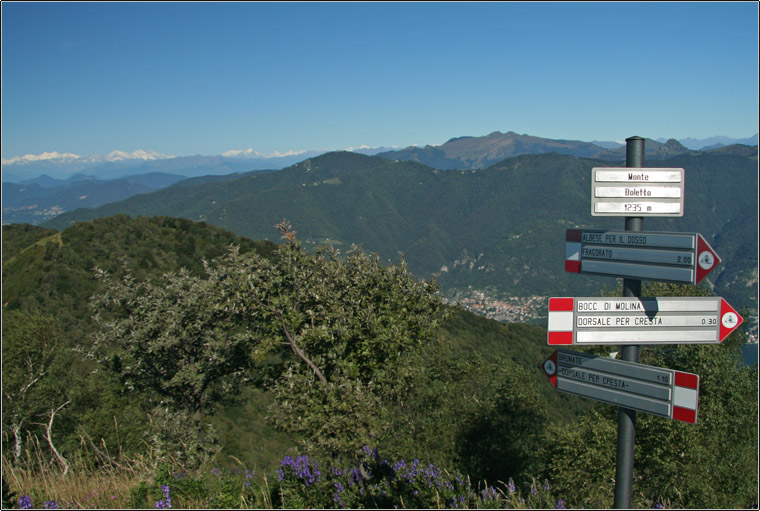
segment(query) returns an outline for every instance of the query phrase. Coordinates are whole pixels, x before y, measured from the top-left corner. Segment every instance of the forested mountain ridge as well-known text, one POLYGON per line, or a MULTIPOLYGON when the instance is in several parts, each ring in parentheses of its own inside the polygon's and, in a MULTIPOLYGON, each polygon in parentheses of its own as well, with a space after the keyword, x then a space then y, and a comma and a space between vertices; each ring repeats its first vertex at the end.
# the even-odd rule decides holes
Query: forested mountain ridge
MULTIPOLYGON (((615 279, 573 275, 564 272, 564 233, 569 227, 622 229, 622 219, 590 216, 590 168, 616 165, 612 162, 557 154, 521 155, 480 170, 439 171, 419 163, 339 152, 312 158, 277 172, 244 176, 234 180, 191 187, 176 186, 91 210, 80 210, 54 218, 44 226, 62 229, 76 221, 122 213, 130 215, 168 215, 209 222, 256 240, 271 236, 270 227, 284 217, 291 221, 306 246, 327 243, 342 249, 356 243, 390 261, 403 252, 412 272, 422 278, 437 275, 445 293, 451 294, 463 289, 490 289, 495 296, 544 296, 596 294, 605 284, 614 288, 615 279)), ((701 232, 724 261, 708 278, 720 295, 739 306, 757 307, 757 152, 737 146, 706 152, 692 152, 656 162, 656 166, 685 168, 685 216, 677 219, 645 219, 644 231, 701 232)))
MULTIPOLYGON (((439 146, 410 147, 396 151, 388 151, 377 155, 385 158, 415 161, 442 170, 463 169, 482 169, 508 158, 525 154, 546 154, 554 152, 579 157, 612 161, 625 159, 625 144, 611 150, 592 143, 575 140, 556 140, 512 132, 503 133, 496 131, 486 136, 476 137, 467 136, 454 138, 439 146)), ((677 141, 672 139, 662 143, 647 138, 645 147, 647 159, 660 159, 692 152, 677 141)))

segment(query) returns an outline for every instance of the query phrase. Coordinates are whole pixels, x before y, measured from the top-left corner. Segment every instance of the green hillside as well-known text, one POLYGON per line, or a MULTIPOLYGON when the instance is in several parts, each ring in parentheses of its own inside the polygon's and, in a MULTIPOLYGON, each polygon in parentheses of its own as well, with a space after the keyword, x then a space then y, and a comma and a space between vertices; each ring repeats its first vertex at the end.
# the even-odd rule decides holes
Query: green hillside
MULTIPOLYGON (((615 287, 615 279, 573 275, 564 273, 564 237, 566 228, 623 228, 623 219, 590 216, 590 173, 593 166, 611 166, 610 162, 556 154, 518 156, 481 170, 441 171, 416 163, 338 152, 309 159, 281 171, 192 187, 177 186, 94 209, 64 214, 43 225, 61 230, 73 222, 120 213, 131 215, 169 215, 207 222, 257 240, 271 236, 270 226, 286 217, 307 245, 326 244, 345 249, 355 242, 385 259, 394 261, 403 252, 412 272, 423 278, 437 275, 444 292, 450 295, 469 288, 486 289, 495 296, 542 296, 596 293, 602 286, 615 287)), ((686 168, 685 217, 678 219, 645 219, 644 229, 703 233, 724 261, 709 277, 717 292, 739 307, 757 308, 757 155, 720 151, 689 153, 656 162, 657 166, 686 168)))
MULTIPOLYGON (((39 317, 53 318, 63 345, 87 351, 89 336, 93 329, 89 299, 100 287, 93 270, 97 267, 121 276, 126 268, 138 279, 156 279, 162 274, 186 267, 194 274, 205 275, 201 260, 211 260, 224 254, 231 244, 239 246, 241 253, 255 252, 270 258, 276 245, 270 242, 256 242, 202 222, 166 217, 130 217, 118 215, 74 224, 61 232, 23 224, 3 225, 3 315, 33 322, 39 317)), ((483 399, 499 379, 487 382, 476 368, 498 366, 507 371, 513 364, 533 374, 535 387, 554 410, 552 421, 564 421, 586 408, 587 404, 556 394, 543 380, 537 364, 552 351, 545 344, 545 330, 525 325, 504 325, 452 307, 451 317, 439 330, 438 341, 426 348, 425 360, 441 369, 434 381, 450 390, 452 385, 464 386, 483 399), (446 375, 452 371, 460 373, 461 381, 454 382, 446 375)), ((273 399, 265 386, 240 389, 239 400, 211 419, 221 434, 225 450, 255 465, 270 464, 297 440, 277 430, 263 419, 273 399)), ((62 435, 72 435, 61 442, 65 449, 74 449, 77 425, 83 425, 92 436, 100 435, 114 442, 107 413, 116 414, 117 421, 124 421, 122 435, 138 443, 140 424, 115 412, 114 406, 132 415, 136 411, 124 405, 125 397, 112 382, 101 381, 100 385, 113 390, 113 395, 84 394, 69 415, 60 419, 62 435)), ((459 456, 452 445, 443 450, 436 449, 434 440, 425 452, 436 459, 449 461, 459 456)), ((73 383, 93 369, 92 363, 81 359, 74 365, 76 374, 66 376, 73 383)), ((464 415, 454 420, 456 407, 450 410, 449 423, 461 425, 464 415)), ((14 335, 4 335, 5 347, 14 349, 14 335)), ((268 369, 253 379, 264 385, 268 369)), ((123 447, 134 449, 136 444, 127 442, 123 447)), ((423 370, 418 377, 421 381, 428 377, 423 370)), ((269 235, 277 234, 272 226, 269 235)), ((453 428, 449 435, 457 436, 453 428)))
MULTIPOLYGON (((51 406, 59 406, 52 438, 61 456, 94 473, 134 459, 156 460, 146 483, 135 480, 128 496, 142 508, 165 483, 178 495, 223 469, 253 468, 259 489, 279 496, 277 469, 302 451, 311 454, 330 475, 356 459, 328 455, 330 447, 353 437, 366 438, 389 459, 421 460, 467 476, 479 493, 482 482, 513 481, 528 498, 532 484, 552 480, 551 506, 561 498, 567 505, 602 508, 611 502, 615 408, 556 392, 538 366, 551 352, 544 328, 521 324, 502 324, 453 307, 439 307, 434 286, 419 284, 401 265, 385 266, 355 252, 343 259, 324 251, 308 252, 297 242, 255 242, 206 223, 177 218, 116 215, 77 223, 60 232, 24 225, 3 226, 3 430, 10 440, 3 443, 3 466, 32 475, 36 469, 23 458, 45 434, 51 406), (274 343, 266 358, 255 358, 238 384, 212 395, 219 405, 216 413, 201 414, 208 436, 198 436, 215 454, 203 466, 182 465, 194 423, 176 409, 177 399, 205 370, 184 378, 166 377, 221 331, 218 355, 233 342, 274 343), (303 354, 278 342, 296 334, 317 364, 350 369, 352 357, 367 361, 366 370, 348 379, 347 372, 334 371, 322 385, 298 361, 303 354), (148 384, 158 378, 180 389, 180 394, 165 394, 148 384), (109 304, 93 322, 87 304, 98 290, 98 304, 109 304), (217 259, 233 244, 241 248, 231 265, 217 259), (167 453, 158 438, 179 438, 181 449, 167 453), (351 329, 356 323, 381 334, 382 342, 351 329), (435 323, 416 305, 415 296, 432 305, 435 323), (117 347, 135 334, 131 358, 117 347), (93 268, 107 269, 115 278, 96 280, 93 268), (280 306, 300 327, 289 332, 280 306), (403 351, 393 353, 396 339, 408 339, 403 351), (13 438, 22 438, 21 457, 15 455, 13 438), (268 296, 259 306, 240 297, 254 297, 268 296), (117 284, 126 267, 135 278, 117 284), (135 354, 147 370, 134 373, 135 354), (104 347, 109 351, 97 361, 92 355, 104 347), (122 317, 126 330, 113 325, 122 317), (109 449, 112 457, 92 450, 109 449)), ((738 363, 739 332, 721 345, 647 349, 646 362, 698 373, 703 377, 698 427, 643 414, 636 440, 646 447, 637 454, 636 506, 650 507, 659 501, 674 507, 734 507, 748 503, 756 484, 756 368, 738 363), (703 484, 707 473, 718 478, 712 486, 703 484), (672 472, 685 473, 674 485, 672 472)), ((283 189, 290 192, 307 175, 349 184, 365 172, 392 175, 398 168, 371 167, 377 159, 359 160, 367 168, 357 171, 339 155, 330 155, 338 160, 323 170, 316 161, 291 170, 283 189)), ((404 170, 431 185, 442 176, 423 167, 405 164, 404 170)), ((310 507, 330 505, 332 494, 306 491, 310 507)), ((58 469, 52 453, 36 451, 47 472, 58 469)), ((241 484, 224 490, 234 497, 223 507, 239 506, 241 484)), ((385 198, 384 207, 414 208, 385 198)), ((410 489, 401 493, 408 504, 416 493, 410 489)), ((48 489, 35 493, 38 501, 48 489)))

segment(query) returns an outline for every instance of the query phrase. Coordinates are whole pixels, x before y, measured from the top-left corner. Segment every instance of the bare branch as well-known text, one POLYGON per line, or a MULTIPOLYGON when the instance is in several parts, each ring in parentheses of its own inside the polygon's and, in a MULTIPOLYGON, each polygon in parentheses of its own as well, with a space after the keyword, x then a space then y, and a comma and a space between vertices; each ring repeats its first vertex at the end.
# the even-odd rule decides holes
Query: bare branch
POLYGON ((289 342, 291 347, 298 357, 302 359, 312 370, 319 379, 322 384, 327 384, 326 378, 324 376, 317 366, 313 363, 299 347, 294 338, 288 329, 283 315, 281 311, 271 309, 269 310, 279 317, 282 327, 284 333, 289 342))
POLYGON ((45 428, 46 428, 46 438, 51 449, 58 460, 64 467, 63 477, 68 473, 69 467, 68 462, 62 457, 53 444, 51 431, 54 418, 55 414, 71 402, 70 400, 66 401, 66 402, 50 412, 50 418, 48 423, 45 428))

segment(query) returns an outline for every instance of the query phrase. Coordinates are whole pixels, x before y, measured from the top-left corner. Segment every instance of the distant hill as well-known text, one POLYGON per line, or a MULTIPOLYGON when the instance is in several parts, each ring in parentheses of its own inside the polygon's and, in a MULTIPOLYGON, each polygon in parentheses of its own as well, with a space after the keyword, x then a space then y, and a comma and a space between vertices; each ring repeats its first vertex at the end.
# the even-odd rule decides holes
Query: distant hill
MULTIPOLYGON (((592 143, 573 140, 559 140, 549 139, 511 132, 503 133, 497 131, 482 137, 462 137, 451 139, 441 146, 409 147, 405 149, 377 154, 388 159, 415 161, 437 169, 445 170, 462 169, 482 169, 510 157, 526 154, 540 154, 555 153, 587 158, 610 160, 625 160, 625 145, 607 143, 605 147, 592 143)), ((691 151, 674 140, 670 140, 663 144, 647 138, 645 146, 645 157, 649 159, 662 159, 691 151)))
MULTIPOLYGON (((758 145, 758 134, 755 134, 754 136, 742 139, 735 139, 724 136, 717 136, 701 139, 689 138, 681 139, 679 142, 690 149, 695 150, 708 150, 724 146, 739 144, 753 146, 758 145)), ((658 142, 664 142, 667 140, 662 139, 658 139, 658 142)))
POLYGON ((105 161, 98 159, 78 158, 74 159, 66 158, 13 162, 9 160, 2 164, 3 182, 18 182, 42 175, 47 175, 57 179, 65 179, 77 173, 89 175, 102 180, 116 179, 140 174, 155 173, 173 174, 190 177, 197 177, 207 175, 225 175, 233 173, 241 173, 257 170, 280 169, 309 157, 320 154, 325 151, 311 151, 303 153, 272 157, 222 156, 205 156, 201 155, 147 159, 126 158, 115 161, 105 161))
MULTIPOLYGON (((43 226, 62 230, 74 222, 122 213, 130 215, 165 215, 205 221, 253 239, 277 239, 273 225, 286 217, 307 245, 330 244, 343 250, 353 242, 394 261, 402 252, 412 271, 421 277, 437 276, 446 293, 469 288, 488 289, 495 294, 517 296, 571 294, 578 295, 597 294, 603 285, 614 287, 617 279, 580 276, 564 272, 564 237, 566 228, 623 228, 622 218, 590 217, 589 178, 593 166, 610 166, 610 162, 559 154, 521 155, 480 170, 441 171, 413 162, 339 152, 312 158, 277 172, 251 174, 236 179, 190 187, 175 186, 90 210, 78 210, 52 219, 43 226)), ((709 276, 717 291, 734 303, 757 307, 757 155, 691 152, 657 162, 657 166, 686 168, 686 216, 673 219, 645 219, 644 230, 701 232, 725 261, 709 276)))
POLYGON ((83 207, 90 208, 125 199, 134 195, 154 191, 183 180, 184 176, 162 173, 147 173, 114 180, 102 180, 90 175, 78 174, 63 180, 56 179, 46 175, 24 181, 21 184, 2 182, 2 201, 3 205, 2 218, 3 224, 20 223, 39 224, 62 213, 83 207))

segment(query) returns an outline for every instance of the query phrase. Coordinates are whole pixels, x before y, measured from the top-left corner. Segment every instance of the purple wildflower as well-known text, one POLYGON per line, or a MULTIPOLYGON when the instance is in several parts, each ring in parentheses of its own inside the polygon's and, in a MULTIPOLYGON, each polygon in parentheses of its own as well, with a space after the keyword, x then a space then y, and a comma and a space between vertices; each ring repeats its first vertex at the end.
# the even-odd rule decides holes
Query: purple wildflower
POLYGON ((564 500, 558 500, 556 505, 555 508, 558 509, 566 509, 565 502, 564 500))
POLYGON ((210 472, 215 475, 220 475, 220 471, 218 467, 213 467, 210 472))
POLYGON ((21 509, 32 509, 32 505, 31 498, 27 495, 23 496, 19 499, 19 505, 21 509))
POLYGON ((162 485, 161 488, 164 498, 160 500, 155 503, 155 509, 171 509, 172 507, 170 493, 170 487, 166 485, 162 485))
POLYGON ((44 509, 58 509, 58 505, 56 501, 52 500, 54 501, 48 501, 44 503, 44 509))
POLYGON ((543 489, 546 490, 550 490, 551 488, 550 483, 549 485, 548 479, 545 479, 543 489))
POLYGON ((484 501, 489 500, 493 500, 496 498, 497 494, 496 489, 492 486, 488 486, 488 487, 483 490, 482 489, 481 495, 482 493, 482 498, 484 501))
POLYGON ((281 463, 281 467, 278 471, 278 477, 281 482, 286 476, 286 469, 290 469, 294 475, 304 483, 307 487, 316 482, 321 480, 321 472, 319 471, 317 462, 313 460, 313 467, 311 459, 306 455, 294 459, 290 456, 285 456, 281 463))
POLYGON ((663 509, 664 507, 662 503, 658 502, 656 502, 653 507, 655 509, 663 509))
POLYGON ((508 481, 508 485, 507 487, 510 494, 513 494, 516 490, 516 488, 513 479, 510 477, 508 481))

